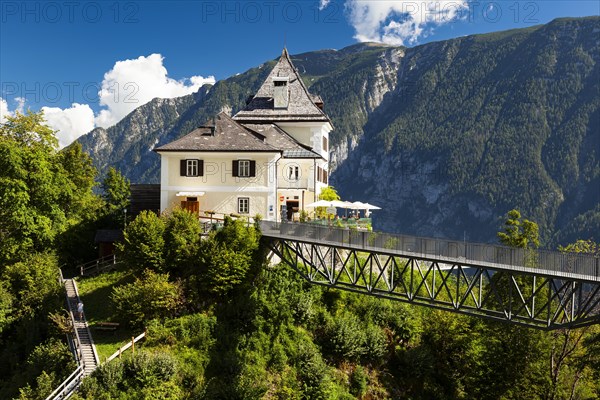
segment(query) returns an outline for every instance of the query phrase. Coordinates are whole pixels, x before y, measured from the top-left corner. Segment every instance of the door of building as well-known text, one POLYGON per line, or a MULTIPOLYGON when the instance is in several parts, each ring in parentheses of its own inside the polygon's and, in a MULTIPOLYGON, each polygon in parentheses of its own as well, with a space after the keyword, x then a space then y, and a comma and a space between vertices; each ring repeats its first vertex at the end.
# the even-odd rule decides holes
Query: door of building
POLYGON ((199 215, 199 202, 197 198, 198 197, 188 197, 185 201, 181 201, 181 207, 183 210, 187 210, 193 214, 195 215, 199 215))
POLYGON ((298 213, 299 211, 299 201, 288 201, 290 200, 286 201, 287 211, 287 216, 286 216, 288 220, 292 220, 293 218, 294 213, 298 213))

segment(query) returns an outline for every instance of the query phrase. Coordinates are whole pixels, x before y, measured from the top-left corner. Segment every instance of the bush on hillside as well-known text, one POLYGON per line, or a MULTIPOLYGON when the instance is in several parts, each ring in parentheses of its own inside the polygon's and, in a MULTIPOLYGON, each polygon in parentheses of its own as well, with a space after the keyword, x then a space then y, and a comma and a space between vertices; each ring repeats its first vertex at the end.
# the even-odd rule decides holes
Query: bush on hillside
POLYGON ((164 238, 165 226, 165 222, 154 213, 149 211, 142 211, 127 227, 124 232, 124 242, 117 245, 120 259, 124 261, 129 268, 133 270, 142 271, 146 269, 151 269, 158 272, 164 272, 164 250, 165 242, 164 238))
POLYGON ((169 282, 168 274, 162 274, 156 273, 151 270, 146 270, 141 278, 137 278, 133 283, 115 287, 111 296, 111 299, 114 304, 117 316, 119 320, 133 327, 140 327, 143 323, 156 318, 163 318, 172 315, 179 310, 182 304, 182 295, 180 285, 177 283, 169 282))

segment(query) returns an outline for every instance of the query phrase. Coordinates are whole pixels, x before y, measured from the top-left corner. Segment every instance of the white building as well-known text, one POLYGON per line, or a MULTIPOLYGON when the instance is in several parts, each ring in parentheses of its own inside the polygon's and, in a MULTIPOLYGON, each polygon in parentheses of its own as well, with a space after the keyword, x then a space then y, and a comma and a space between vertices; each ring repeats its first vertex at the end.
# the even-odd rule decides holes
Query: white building
POLYGON ((197 212, 203 217, 208 210, 220 214, 260 215, 267 220, 281 219, 282 205, 286 211, 282 218, 291 219, 293 213, 305 209, 305 205, 315 201, 321 190, 328 182, 328 149, 329 135, 333 128, 331 122, 322 109, 323 104, 320 98, 310 94, 292 63, 285 48, 280 59, 258 91, 249 101, 246 107, 233 117, 221 112, 216 116, 212 125, 198 128, 181 138, 154 149, 161 155, 161 210, 168 210, 178 206, 197 212))

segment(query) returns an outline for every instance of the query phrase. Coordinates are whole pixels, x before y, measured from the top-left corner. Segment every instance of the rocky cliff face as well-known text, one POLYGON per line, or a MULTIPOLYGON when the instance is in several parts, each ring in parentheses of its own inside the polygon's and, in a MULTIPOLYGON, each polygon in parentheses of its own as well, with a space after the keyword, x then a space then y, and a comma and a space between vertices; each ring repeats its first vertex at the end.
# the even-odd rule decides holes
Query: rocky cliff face
MULTIPOLYGON (((411 48, 361 44, 338 50, 324 50, 291 56, 311 91, 321 96, 335 128, 331 138, 331 182, 345 199, 368 201, 383 207, 374 217, 375 228, 390 231, 493 242, 502 217, 509 209, 517 207, 529 218, 540 222, 546 243, 592 237, 600 240, 600 55, 600 18, 560 19, 540 27, 459 38, 411 48)), ((114 165, 134 182, 158 183, 159 159, 150 149, 188 133, 225 108, 235 114, 266 77, 274 62, 269 62, 244 73, 202 88, 197 94, 169 100, 156 99, 134 111, 114 127, 94 130, 80 140, 102 172, 114 165)))
MULTIPOLYGON (((401 48, 389 48, 378 56, 372 68, 372 74, 365 76, 359 90, 356 94, 362 98, 362 104, 358 102, 359 108, 352 111, 362 116, 361 120, 362 126, 349 129, 345 132, 340 132, 336 129, 334 144, 332 147, 330 157, 330 167, 333 172, 347 157, 349 153, 356 147, 364 132, 364 125, 371 115, 380 105, 383 100, 385 95, 395 90, 398 79, 398 70, 401 64, 401 60, 405 54, 405 49, 401 48)), ((349 117, 346 115, 332 116, 334 121, 349 117)))

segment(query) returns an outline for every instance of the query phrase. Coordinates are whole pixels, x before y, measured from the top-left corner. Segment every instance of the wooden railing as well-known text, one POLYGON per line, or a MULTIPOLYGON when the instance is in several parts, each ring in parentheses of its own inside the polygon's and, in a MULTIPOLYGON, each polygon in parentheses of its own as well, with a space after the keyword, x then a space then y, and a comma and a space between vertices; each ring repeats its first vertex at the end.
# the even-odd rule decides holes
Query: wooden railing
POLYGON ((78 386, 83 378, 84 374, 84 369, 82 364, 76 370, 59 385, 45 400, 58 400, 67 398, 78 386))
POLYGON ((117 264, 115 253, 89 262, 78 266, 79 271, 81 276, 97 274, 104 271, 114 268, 117 264))
MULTIPOLYGON (((90 344, 92 348, 96 366, 100 365, 100 361, 97 352, 89 326, 86 321, 85 328, 87 330, 88 336, 90 340, 90 344)), ((73 280, 74 289, 78 300, 80 298, 77 285, 77 281, 73 280)), ((69 303, 69 308, 74 327, 75 328, 74 312, 71 308, 69 303)), ((76 336, 78 344, 81 344, 77 329, 74 329, 76 336)))
POLYGON ((145 337, 146 333, 147 332, 143 332, 143 333, 139 335, 136 337, 132 337, 132 340, 125 345, 120 348, 114 353, 109 357, 106 359, 105 363, 107 363, 118 357, 120 358, 123 352, 129 349, 130 348, 132 348, 132 352, 135 353, 135 343, 136 343, 140 340, 145 337))

